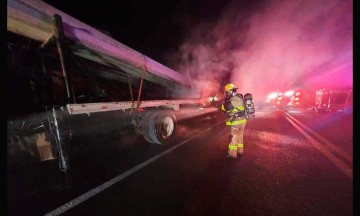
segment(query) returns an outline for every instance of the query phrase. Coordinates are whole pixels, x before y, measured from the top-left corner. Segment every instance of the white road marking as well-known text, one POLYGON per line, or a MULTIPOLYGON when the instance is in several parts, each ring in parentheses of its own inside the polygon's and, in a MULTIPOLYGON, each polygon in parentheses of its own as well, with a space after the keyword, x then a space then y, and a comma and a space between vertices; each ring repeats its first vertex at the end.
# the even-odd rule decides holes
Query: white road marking
POLYGON ((352 164, 353 162, 352 156, 351 156, 344 151, 336 145, 332 143, 314 131, 309 128, 294 117, 286 113, 285 114, 297 123, 304 129, 312 134, 319 140, 341 156, 346 160, 352 164))
POLYGON ((181 146, 205 133, 209 131, 213 128, 219 125, 225 123, 222 121, 213 126, 204 130, 204 131, 197 133, 193 134, 191 137, 172 147, 164 151, 157 155, 156 155, 140 164, 129 170, 102 184, 70 201, 60 206, 52 211, 45 214, 45 216, 50 216, 59 215, 65 212, 87 200, 106 189, 121 181, 127 177, 157 160, 181 146))
MULTIPOLYGON (((317 141, 312 137, 303 129, 291 119, 287 116, 288 114, 284 116, 299 132, 303 134, 308 141, 312 144, 324 155, 340 169, 346 176, 352 180, 353 180, 353 169, 351 168, 333 154, 327 149, 321 143, 317 141)), ((312 134, 311 129, 308 129, 311 134, 312 134)))

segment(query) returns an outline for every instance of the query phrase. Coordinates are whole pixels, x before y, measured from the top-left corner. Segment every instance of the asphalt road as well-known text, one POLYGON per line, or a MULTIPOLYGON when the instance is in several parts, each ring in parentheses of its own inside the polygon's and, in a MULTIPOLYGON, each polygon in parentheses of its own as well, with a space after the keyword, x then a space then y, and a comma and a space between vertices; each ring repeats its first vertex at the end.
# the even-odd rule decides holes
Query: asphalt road
POLYGON ((345 116, 341 114, 293 113, 271 112, 258 112, 255 119, 248 121, 245 131, 245 154, 240 158, 234 159, 225 157, 228 143, 228 129, 224 124, 224 118, 221 114, 204 118, 194 118, 180 121, 177 127, 177 135, 171 143, 165 146, 146 143, 143 138, 130 131, 119 131, 104 135, 95 135, 84 137, 74 137, 71 149, 72 180, 69 188, 60 187, 63 176, 52 169, 58 164, 54 163, 27 166, 26 171, 22 168, 9 174, 8 204, 8 215, 57 215, 61 213, 65 215, 282 215, 353 215, 353 145, 352 116, 345 116), (25 193, 29 188, 36 192, 25 193))

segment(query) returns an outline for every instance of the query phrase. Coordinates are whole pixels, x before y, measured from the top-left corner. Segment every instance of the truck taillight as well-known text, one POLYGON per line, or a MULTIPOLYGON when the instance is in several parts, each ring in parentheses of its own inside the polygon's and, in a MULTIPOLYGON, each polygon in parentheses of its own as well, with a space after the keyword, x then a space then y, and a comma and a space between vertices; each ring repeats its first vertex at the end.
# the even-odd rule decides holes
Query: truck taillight
POLYGON ((294 96, 298 96, 302 93, 298 92, 294 94, 296 95, 294 96))
MULTIPOLYGON (((294 100, 294 101, 299 101, 301 99, 299 97, 295 97, 294 100)), ((299 102, 297 102, 297 103, 298 103, 299 102)))

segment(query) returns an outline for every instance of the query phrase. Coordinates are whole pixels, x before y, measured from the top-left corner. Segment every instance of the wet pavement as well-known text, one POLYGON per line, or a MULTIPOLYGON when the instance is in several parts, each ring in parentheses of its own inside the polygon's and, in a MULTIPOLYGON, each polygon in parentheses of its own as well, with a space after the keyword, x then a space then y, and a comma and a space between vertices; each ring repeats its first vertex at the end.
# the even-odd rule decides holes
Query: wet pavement
MULTIPOLYGON (((228 141, 228 129, 223 123, 223 116, 187 119, 177 124, 177 135, 171 143, 165 146, 146 143, 142 137, 135 134, 131 130, 114 131, 108 134, 73 138, 71 149, 72 185, 64 188, 61 172, 52 171, 57 163, 51 162, 44 164, 33 164, 17 169, 16 173, 9 174, 8 215, 43 215, 50 212, 55 215, 54 209, 65 204, 72 205, 63 215, 285 215, 353 215, 353 182, 333 163, 310 143, 291 125, 281 113, 257 113, 256 119, 248 121, 245 131, 245 153, 242 157, 235 159, 225 157, 228 141), (110 180, 117 181, 103 191, 99 185, 110 180), (85 194, 92 197, 81 199, 75 206, 71 201, 85 194), (102 190, 93 196, 89 192, 93 189, 102 190)), ((319 122, 324 122, 325 116, 292 115, 314 129, 319 122)), ((349 136, 349 131, 343 131, 331 124, 326 124, 315 131, 326 137, 326 130, 349 136)), ((330 136, 329 140, 335 144, 342 140, 342 145, 347 153, 352 152, 352 139, 335 139, 330 136)), ((348 117, 338 117, 346 126, 350 124, 348 117)))

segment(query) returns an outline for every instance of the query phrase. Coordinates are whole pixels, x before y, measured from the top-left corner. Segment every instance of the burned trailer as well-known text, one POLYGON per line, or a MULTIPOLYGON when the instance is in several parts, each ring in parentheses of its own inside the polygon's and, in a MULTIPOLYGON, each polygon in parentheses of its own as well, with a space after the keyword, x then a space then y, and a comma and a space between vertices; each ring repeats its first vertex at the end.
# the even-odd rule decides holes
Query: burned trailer
MULTIPOLYGON (((175 113, 189 105, 200 106, 204 103, 200 98, 200 91, 192 86, 189 78, 124 45, 100 31, 79 21, 72 17, 41 1, 25 0, 7 0, 7 53, 8 59, 7 66, 7 96, 9 100, 7 104, 8 120, 8 162, 13 163, 26 160, 58 160, 60 170, 67 172, 70 168, 69 155, 69 143, 73 136, 93 134, 131 127, 149 143, 164 144, 170 141, 175 132, 177 119, 175 113)), ((212 107, 208 112, 217 111, 212 107)))

